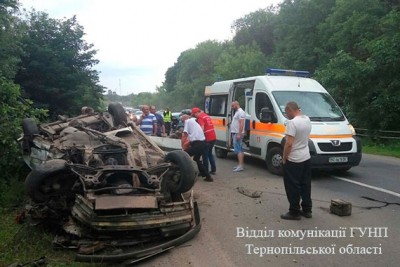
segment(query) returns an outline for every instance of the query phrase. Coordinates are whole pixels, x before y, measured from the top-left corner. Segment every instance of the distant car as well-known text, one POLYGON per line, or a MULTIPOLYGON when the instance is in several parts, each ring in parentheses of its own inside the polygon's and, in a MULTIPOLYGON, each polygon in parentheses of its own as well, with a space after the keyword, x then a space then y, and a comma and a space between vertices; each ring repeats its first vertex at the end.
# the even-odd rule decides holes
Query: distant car
POLYGON ((173 131, 183 131, 184 125, 182 121, 181 120, 181 116, 184 115, 180 112, 172 112, 172 120, 171 127, 173 131))
POLYGON ((187 115, 191 115, 191 109, 184 109, 182 110, 181 111, 181 115, 186 114, 187 115))

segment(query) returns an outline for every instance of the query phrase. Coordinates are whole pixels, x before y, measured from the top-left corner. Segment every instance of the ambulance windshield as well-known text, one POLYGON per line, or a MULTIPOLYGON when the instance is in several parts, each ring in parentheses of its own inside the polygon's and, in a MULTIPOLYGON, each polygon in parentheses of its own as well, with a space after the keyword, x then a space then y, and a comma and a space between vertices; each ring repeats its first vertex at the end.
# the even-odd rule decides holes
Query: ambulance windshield
POLYGON ((330 95, 326 93, 316 92, 283 91, 274 91, 273 95, 277 103, 282 114, 286 116, 285 111, 285 106, 287 102, 294 101, 298 104, 303 114, 307 115, 311 121, 344 121, 345 117, 339 107, 335 102, 330 95))

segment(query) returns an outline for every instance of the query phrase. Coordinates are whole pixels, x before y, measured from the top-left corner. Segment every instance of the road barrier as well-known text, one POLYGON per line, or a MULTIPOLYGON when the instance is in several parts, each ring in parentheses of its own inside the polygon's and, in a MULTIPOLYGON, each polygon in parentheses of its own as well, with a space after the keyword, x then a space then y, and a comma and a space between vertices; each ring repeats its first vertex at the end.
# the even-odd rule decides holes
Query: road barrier
POLYGON ((356 132, 357 135, 363 137, 377 138, 381 139, 385 139, 400 140, 400 131, 388 131, 376 130, 372 130, 360 128, 355 128, 356 132))

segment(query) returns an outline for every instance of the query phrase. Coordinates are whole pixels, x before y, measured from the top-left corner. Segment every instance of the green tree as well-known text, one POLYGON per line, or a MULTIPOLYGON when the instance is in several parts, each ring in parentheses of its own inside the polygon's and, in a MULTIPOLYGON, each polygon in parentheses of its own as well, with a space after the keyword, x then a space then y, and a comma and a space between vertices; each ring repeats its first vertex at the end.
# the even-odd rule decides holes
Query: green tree
POLYGON ((84 34, 83 27, 78 24, 75 16, 69 19, 59 20, 50 18, 45 12, 32 12, 29 15, 29 19, 26 23, 26 30, 22 40, 23 44, 23 53, 15 81, 18 84, 20 84, 25 96, 33 100, 36 106, 49 109, 50 115, 63 114, 77 114, 80 110, 80 106, 91 106, 95 109, 99 107, 102 96, 103 87, 98 84, 99 80, 97 71, 91 68, 99 62, 94 57, 96 53, 92 44, 86 43, 83 39, 84 34))
MULTIPOLYGON (((336 45, 347 49, 341 51, 331 59, 328 65, 317 72, 318 77, 330 90, 341 106, 347 111, 347 115, 361 128, 388 130, 400 130, 400 76, 398 72, 400 65, 400 32, 398 26, 400 22, 400 10, 386 6, 386 15, 380 1, 371 1, 365 10, 360 9, 350 14, 344 6, 339 6, 333 16, 337 18, 341 18, 348 23, 343 29, 344 33, 335 33, 343 38, 348 35, 349 27, 360 36, 354 40, 354 44, 347 43, 347 39, 338 44, 333 44, 338 42, 337 37, 332 40, 332 46, 336 45), (370 18, 374 25, 364 22, 366 17, 370 18), (361 25, 367 28, 363 30, 359 29, 361 25)), ((341 1, 341 4, 347 7, 349 3, 341 1)))
POLYGON ((182 52, 174 66, 168 69, 165 75, 166 79, 159 91, 167 93, 166 98, 168 101, 161 105, 165 107, 167 106, 176 110, 202 104, 204 97, 204 89, 205 85, 209 84, 215 80, 215 75, 214 66, 216 61, 226 46, 225 44, 214 41, 208 40, 197 45, 194 49, 190 49, 182 52), (175 106, 170 106, 172 102, 175 106))
POLYGON ((330 14, 332 8, 335 4, 336 0, 285 0, 280 5, 279 15, 276 18, 274 35, 275 39, 275 50, 272 57, 272 61, 276 67, 294 69, 301 69, 313 72, 323 63, 327 63, 327 59, 322 57, 323 53, 320 48, 320 42, 318 28, 321 23, 325 21, 326 17, 330 14))
POLYGON ((269 55, 273 52, 274 48, 274 32, 276 16, 276 7, 272 6, 266 9, 261 9, 251 13, 239 19, 235 20, 231 28, 234 30, 235 34, 233 38, 233 42, 238 46, 245 45, 250 45, 254 42, 258 44, 260 48, 264 55, 269 55))
POLYGON ((267 67, 267 60, 265 56, 261 51, 258 45, 254 44, 241 46, 238 47, 232 44, 226 49, 224 51, 217 60, 215 68, 216 73, 221 79, 226 80, 245 77, 251 76, 262 75, 264 74, 267 67))
POLYGON ((0 179, 0 206, 3 206, 10 198, 14 199, 18 197, 10 192, 10 184, 15 184, 15 180, 19 179, 23 177, 25 165, 22 160, 20 146, 17 140, 22 132, 22 119, 26 117, 34 117, 38 119, 45 117, 45 111, 32 108, 31 106, 32 102, 21 97, 20 91, 19 87, 3 77, 0 77, 0 118, 0 169, 2 173, 2 179, 0 179))
POLYGON ((5 77, 8 79, 13 79, 16 72, 17 64, 19 61, 21 51, 19 46, 20 32, 17 26, 18 17, 14 16, 17 9, 17 0, 2 0, 0 3, 0 76, 5 77))

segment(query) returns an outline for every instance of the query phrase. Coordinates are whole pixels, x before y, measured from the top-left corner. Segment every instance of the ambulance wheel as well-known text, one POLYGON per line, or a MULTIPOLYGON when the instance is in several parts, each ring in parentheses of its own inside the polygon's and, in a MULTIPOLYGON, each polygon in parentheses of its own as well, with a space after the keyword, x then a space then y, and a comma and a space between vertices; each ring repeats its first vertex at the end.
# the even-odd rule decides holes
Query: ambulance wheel
POLYGON ((218 158, 226 158, 228 153, 229 152, 225 149, 219 148, 220 147, 215 147, 215 153, 218 158))
POLYGON ((272 148, 267 152, 266 160, 266 164, 269 171, 274 174, 281 176, 283 175, 282 156, 282 148, 277 146, 272 148))

